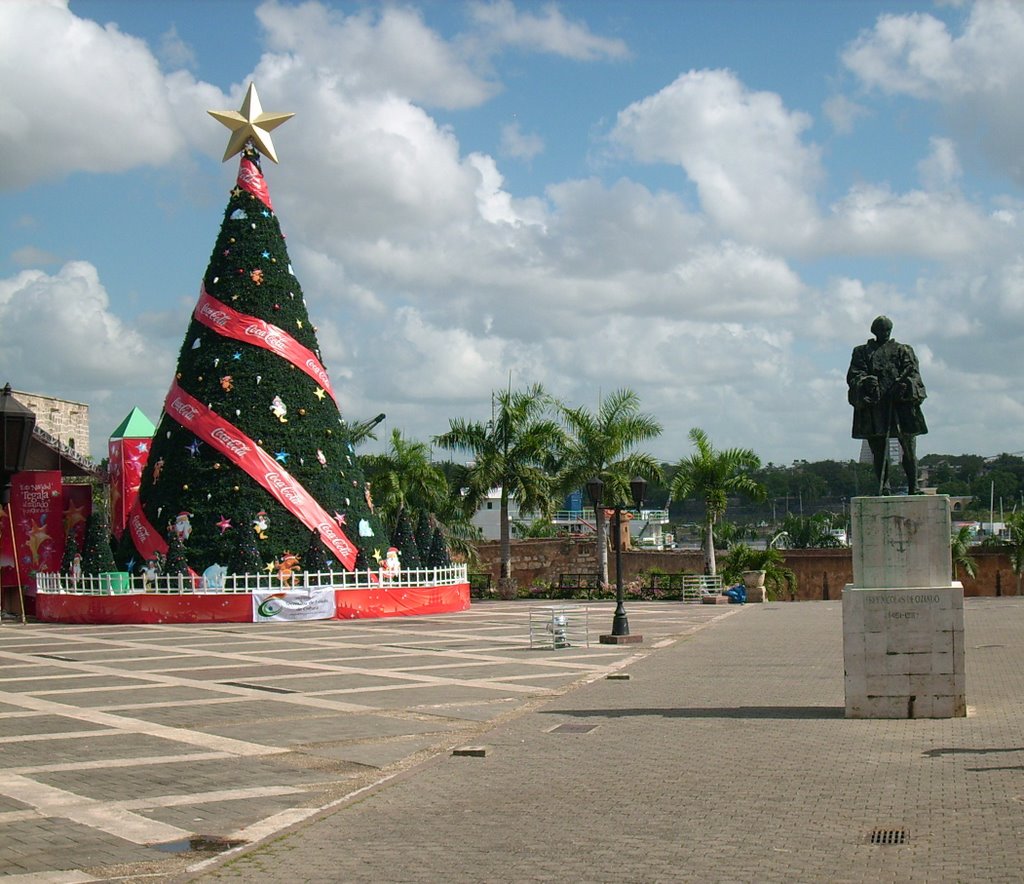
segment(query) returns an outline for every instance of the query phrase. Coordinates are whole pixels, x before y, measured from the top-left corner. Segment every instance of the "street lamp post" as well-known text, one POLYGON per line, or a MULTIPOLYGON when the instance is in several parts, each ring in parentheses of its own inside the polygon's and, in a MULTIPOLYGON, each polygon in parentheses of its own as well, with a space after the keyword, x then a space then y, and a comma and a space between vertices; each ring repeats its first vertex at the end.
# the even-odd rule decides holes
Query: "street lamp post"
POLYGON ((18 563, 13 517, 10 504, 11 484, 14 475, 24 469, 30 440, 32 436, 36 418, 33 412, 13 398, 9 382, 0 391, 0 453, 2 459, 0 466, 0 509, 6 510, 7 522, 11 531, 11 545, 14 552, 14 560, 20 603, 22 623, 26 621, 25 608, 18 563))
MULTIPOLYGON (((628 620, 624 605, 624 589, 622 567, 621 521, 622 503, 612 504, 615 536, 616 584, 616 604, 611 633, 600 636, 600 643, 607 644, 641 643, 643 639, 642 635, 630 634, 628 620)), ((586 483, 588 495, 595 510, 595 518, 602 501, 604 482, 596 476, 586 483)), ((648 483, 641 477, 637 477, 630 481, 630 490, 635 508, 639 509, 642 504, 648 483)))

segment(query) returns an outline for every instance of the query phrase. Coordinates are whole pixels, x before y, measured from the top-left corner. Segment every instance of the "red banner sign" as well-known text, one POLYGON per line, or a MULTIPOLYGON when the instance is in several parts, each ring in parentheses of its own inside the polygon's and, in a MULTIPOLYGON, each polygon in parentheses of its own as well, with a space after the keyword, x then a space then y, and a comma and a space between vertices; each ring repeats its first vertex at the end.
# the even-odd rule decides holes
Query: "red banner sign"
POLYGON ((354 570, 356 550, 335 521, 277 461, 235 426, 205 406, 173 382, 164 404, 164 412, 189 429, 200 439, 215 448, 254 479, 306 527, 319 532, 321 539, 327 547, 348 570, 354 570))
POLYGON ((334 395, 327 372, 314 353, 297 341, 282 329, 263 320, 240 313, 212 296, 203 287, 193 315, 199 322, 226 337, 269 350, 282 357, 316 381, 334 399, 334 395))
POLYGON ((5 585, 17 585, 19 576, 21 585, 30 591, 35 591, 34 574, 39 571, 55 573, 59 570, 64 549, 63 499, 61 475, 59 471, 24 471, 13 475, 10 506, 5 513, 6 518, 0 518, 0 581, 5 585))
POLYGON ((237 185, 258 198, 266 207, 272 211, 271 200, 266 182, 259 168, 250 160, 243 156, 241 160, 237 180, 237 185))
POLYGON ((147 438, 115 438, 108 441, 108 473, 110 478, 111 530, 115 537, 120 539, 129 514, 138 495, 142 472, 148 459, 151 440, 147 438))
POLYGON ((166 556, 168 549, 168 544, 162 534, 156 530, 148 520, 143 511, 137 496, 128 518, 126 527, 129 531, 134 544, 144 561, 155 559, 159 556, 166 556))

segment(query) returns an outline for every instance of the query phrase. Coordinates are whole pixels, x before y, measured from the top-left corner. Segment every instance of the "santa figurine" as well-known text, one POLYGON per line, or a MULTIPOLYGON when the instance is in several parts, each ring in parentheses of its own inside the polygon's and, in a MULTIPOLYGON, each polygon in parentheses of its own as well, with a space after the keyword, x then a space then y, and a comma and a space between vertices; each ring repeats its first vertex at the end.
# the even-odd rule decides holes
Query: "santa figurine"
POLYGON ((175 532, 180 540, 184 543, 188 540, 192 532, 192 527, 190 523, 190 518, 192 513, 183 511, 178 514, 173 527, 175 532))
POLYGON ((387 551, 386 556, 380 563, 381 580, 398 579, 400 572, 400 565, 398 549, 394 547, 390 547, 387 551))

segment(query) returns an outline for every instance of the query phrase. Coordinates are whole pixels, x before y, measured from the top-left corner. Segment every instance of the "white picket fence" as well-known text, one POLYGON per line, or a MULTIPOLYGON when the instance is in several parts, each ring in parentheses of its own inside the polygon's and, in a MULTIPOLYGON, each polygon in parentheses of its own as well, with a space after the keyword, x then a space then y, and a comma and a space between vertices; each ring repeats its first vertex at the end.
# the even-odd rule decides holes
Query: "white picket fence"
POLYGON ((457 564, 447 568, 404 569, 397 575, 386 575, 376 569, 353 572, 294 572, 292 581, 283 583, 276 573, 228 574, 209 579, 201 575, 192 576, 164 575, 145 581, 143 577, 120 572, 74 578, 53 573, 36 573, 37 593, 101 596, 141 593, 172 595, 185 594, 241 594, 286 588, 305 589, 390 589, 394 588, 448 586, 468 582, 467 564, 457 564))

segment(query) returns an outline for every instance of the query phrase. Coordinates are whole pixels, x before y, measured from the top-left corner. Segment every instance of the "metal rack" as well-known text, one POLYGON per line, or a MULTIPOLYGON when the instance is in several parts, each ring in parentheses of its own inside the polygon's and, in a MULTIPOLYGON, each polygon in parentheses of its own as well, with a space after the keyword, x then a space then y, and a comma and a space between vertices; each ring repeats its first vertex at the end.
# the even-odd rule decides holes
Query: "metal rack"
POLYGON ((575 646, 589 647, 589 607, 570 604, 569 606, 547 606, 531 608, 529 613, 530 645, 531 649, 537 647, 558 649, 575 646))

